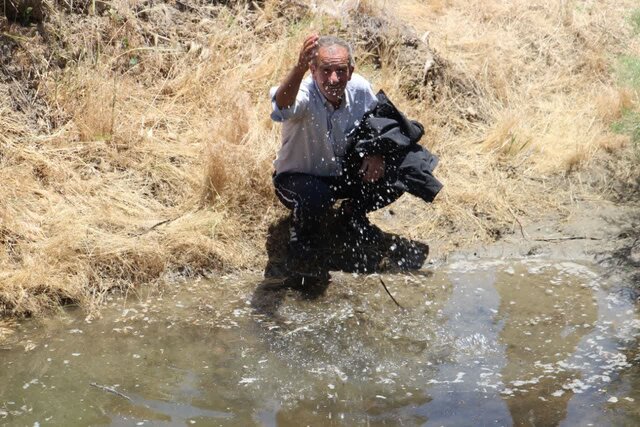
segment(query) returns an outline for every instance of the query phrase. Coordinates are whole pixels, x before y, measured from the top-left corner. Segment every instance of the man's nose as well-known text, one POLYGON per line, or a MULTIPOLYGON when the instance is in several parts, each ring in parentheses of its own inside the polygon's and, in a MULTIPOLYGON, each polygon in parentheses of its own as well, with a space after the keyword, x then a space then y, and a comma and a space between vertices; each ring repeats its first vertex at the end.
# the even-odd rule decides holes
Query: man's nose
POLYGON ((330 77, 329 75, 330 83, 334 84, 339 82, 339 78, 336 72, 331 72, 330 77))

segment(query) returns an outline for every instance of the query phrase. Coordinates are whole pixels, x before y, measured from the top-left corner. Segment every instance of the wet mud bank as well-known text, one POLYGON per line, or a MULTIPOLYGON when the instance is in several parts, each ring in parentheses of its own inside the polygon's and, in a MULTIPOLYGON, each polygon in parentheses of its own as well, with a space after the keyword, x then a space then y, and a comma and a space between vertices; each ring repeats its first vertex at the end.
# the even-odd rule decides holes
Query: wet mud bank
POLYGON ((571 215, 563 219, 559 219, 557 213, 537 222, 526 225, 519 223, 513 233, 490 245, 481 245, 460 251, 442 258, 452 260, 499 259, 534 259, 538 258, 584 262, 597 265, 603 276, 608 278, 617 291, 626 294, 626 298, 635 303, 640 303, 640 205, 636 202, 617 202, 598 199, 577 202, 571 208, 571 215))

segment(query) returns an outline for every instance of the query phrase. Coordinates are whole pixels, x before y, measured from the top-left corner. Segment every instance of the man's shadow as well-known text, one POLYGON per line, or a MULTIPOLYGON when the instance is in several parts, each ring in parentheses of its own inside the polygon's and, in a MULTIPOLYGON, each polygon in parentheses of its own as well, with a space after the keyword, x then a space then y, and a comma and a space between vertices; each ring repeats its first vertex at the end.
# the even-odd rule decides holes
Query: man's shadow
POLYGON ((275 316, 279 307, 289 293, 294 293, 304 299, 316 299, 324 294, 330 283, 330 271, 340 271, 365 274, 414 270, 421 268, 428 256, 429 248, 427 244, 388 233, 382 233, 382 238, 375 242, 369 243, 362 242, 354 232, 346 230, 334 215, 329 215, 321 226, 322 234, 315 248, 315 257, 308 259, 290 259, 287 249, 289 234, 290 217, 281 218, 269 227, 266 243, 268 258, 264 273, 264 280, 259 283, 252 297, 252 306, 256 313, 275 316))

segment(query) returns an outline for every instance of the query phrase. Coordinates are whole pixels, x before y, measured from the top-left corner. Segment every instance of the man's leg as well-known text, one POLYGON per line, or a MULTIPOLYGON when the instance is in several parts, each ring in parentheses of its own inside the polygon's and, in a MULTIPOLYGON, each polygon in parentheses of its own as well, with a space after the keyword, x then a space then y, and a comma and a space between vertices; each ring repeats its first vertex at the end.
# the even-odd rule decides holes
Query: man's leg
POLYGON ((371 212, 384 207, 396 201, 404 192, 393 185, 396 180, 396 178, 393 170, 387 169, 383 178, 373 183, 367 183, 362 180, 361 176, 351 173, 346 174, 338 187, 337 197, 348 199, 341 205, 341 212, 347 225, 366 240, 374 240, 379 239, 382 235, 381 231, 375 227, 371 225, 367 218, 367 213, 371 212))
POLYGON ((273 179, 276 194, 280 201, 288 208, 292 210, 292 226, 290 230, 290 250, 308 252, 311 241, 311 236, 317 232, 321 220, 336 201, 331 178, 298 173, 284 173, 276 175, 273 179))
POLYGON ((354 213, 365 214, 382 208, 396 201, 404 192, 396 188, 383 178, 378 183, 366 183, 361 181, 347 187, 347 197, 354 213))

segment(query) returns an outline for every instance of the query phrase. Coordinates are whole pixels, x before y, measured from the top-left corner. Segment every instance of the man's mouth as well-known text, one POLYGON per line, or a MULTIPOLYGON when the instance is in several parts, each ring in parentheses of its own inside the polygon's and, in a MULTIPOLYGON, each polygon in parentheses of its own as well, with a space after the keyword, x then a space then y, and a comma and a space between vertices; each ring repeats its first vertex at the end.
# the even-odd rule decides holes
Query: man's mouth
POLYGON ((340 86, 326 86, 326 90, 333 95, 340 95, 343 93, 344 89, 344 87, 340 86))

